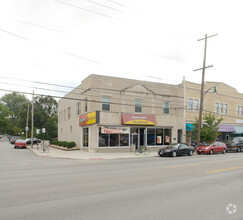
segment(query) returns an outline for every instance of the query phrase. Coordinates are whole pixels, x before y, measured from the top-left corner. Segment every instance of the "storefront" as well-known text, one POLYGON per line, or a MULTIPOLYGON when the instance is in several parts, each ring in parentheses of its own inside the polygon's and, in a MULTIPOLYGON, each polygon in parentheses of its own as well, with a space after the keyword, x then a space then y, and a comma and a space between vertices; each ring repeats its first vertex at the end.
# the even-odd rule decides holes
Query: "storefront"
POLYGON ((163 145, 167 145, 171 143, 172 139, 172 126, 158 126, 155 115, 129 114, 125 114, 121 113, 120 118, 120 124, 115 125, 102 125, 100 122, 100 112, 96 111, 79 117, 79 124, 82 129, 82 138, 83 142, 82 147, 86 148, 87 147, 96 148, 101 150, 104 149, 123 149, 127 151, 133 151, 139 147, 146 146, 153 148, 159 147, 163 145), (90 142, 96 138, 97 136, 97 142, 91 146, 90 142))
POLYGON ((219 125, 218 128, 218 139, 219 141, 228 142, 226 141, 230 140, 231 137, 234 131, 234 126, 230 125, 219 125))

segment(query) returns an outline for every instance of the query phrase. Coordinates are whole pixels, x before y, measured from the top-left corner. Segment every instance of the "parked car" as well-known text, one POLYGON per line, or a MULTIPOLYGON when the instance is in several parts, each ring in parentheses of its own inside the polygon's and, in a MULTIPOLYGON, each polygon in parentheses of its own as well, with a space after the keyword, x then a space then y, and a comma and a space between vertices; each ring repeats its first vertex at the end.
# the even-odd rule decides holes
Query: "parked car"
POLYGON ((26 144, 25 140, 19 139, 17 139, 14 144, 14 148, 16 149, 17 148, 25 148, 26 150, 26 144))
MULTIPOLYGON (((37 144, 41 143, 41 140, 36 138, 33 138, 33 144, 37 144)), ((27 145, 31 145, 31 138, 29 138, 25 140, 27 145)))
POLYGON ((239 152, 243 151, 243 137, 236 137, 232 139, 232 141, 227 142, 226 145, 229 151, 234 151, 239 152))
POLYGON ((221 142, 215 141, 216 142, 205 144, 203 145, 198 147, 196 151, 199 154, 208 154, 221 153, 225 154, 228 150, 227 146, 225 146, 227 145, 221 142))
POLYGON ((15 143, 17 139, 21 139, 20 136, 12 136, 10 140, 10 143, 13 144, 15 143))
POLYGON ((176 144, 171 144, 166 147, 161 149, 158 151, 158 155, 162 157, 165 156, 170 156, 175 157, 181 155, 187 155, 192 156, 195 150, 195 148, 186 144, 182 143, 174 143, 176 144))

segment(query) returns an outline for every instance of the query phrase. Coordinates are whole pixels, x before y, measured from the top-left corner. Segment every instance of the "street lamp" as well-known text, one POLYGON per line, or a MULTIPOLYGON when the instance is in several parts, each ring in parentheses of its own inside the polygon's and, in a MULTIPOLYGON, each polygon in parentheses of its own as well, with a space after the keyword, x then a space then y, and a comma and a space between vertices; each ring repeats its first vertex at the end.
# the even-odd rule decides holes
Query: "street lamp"
MULTIPOLYGON (((198 140, 197 145, 199 148, 200 142, 201 129, 202 123, 202 113, 203 105, 202 107, 203 103, 203 100, 205 96, 212 88, 214 89, 213 93, 217 93, 216 86, 212 86, 214 87, 210 87, 206 92, 202 93, 201 92, 201 97, 200 104, 201 102, 200 107, 199 114, 198 129, 198 140)), ((203 91, 202 89, 201 91, 203 91)))

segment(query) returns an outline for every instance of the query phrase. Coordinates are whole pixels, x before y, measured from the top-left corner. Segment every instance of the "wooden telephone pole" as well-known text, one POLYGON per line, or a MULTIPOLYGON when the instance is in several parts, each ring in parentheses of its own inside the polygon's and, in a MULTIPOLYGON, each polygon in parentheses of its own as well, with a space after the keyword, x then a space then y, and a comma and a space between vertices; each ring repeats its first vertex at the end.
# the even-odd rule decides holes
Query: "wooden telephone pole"
POLYGON ((217 34, 209 36, 208 37, 206 33, 205 36, 205 37, 201 39, 197 40, 199 41, 204 40, 205 42, 204 50, 204 54, 203 67, 199 69, 193 70, 195 71, 202 70, 202 76, 201 89, 200 106, 199 113, 198 130, 198 135, 197 146, 201 145, 200 144, 200 138, 202 122, 202 118, 203 102, 204 86, 205 70, 207 68, 213 67, 213 65, 207 66, 206 68, 206 57, 207 43, 207 39, 212 37, 217 36, 217 34))

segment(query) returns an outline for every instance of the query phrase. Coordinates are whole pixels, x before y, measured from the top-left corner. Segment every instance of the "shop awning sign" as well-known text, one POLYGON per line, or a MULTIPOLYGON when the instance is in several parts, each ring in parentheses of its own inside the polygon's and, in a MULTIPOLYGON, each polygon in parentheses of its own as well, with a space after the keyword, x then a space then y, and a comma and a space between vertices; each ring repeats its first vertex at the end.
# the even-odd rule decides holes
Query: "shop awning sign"
POLYGON ((156 119, 154 115, 135 114, 124 114, 124 112, 121 116, 121 118, 122 124, 131 125, 155 125, 157 124, 156 119))
POLYGON ((88 125, 99 123, 99 111, 97 111, 83 115, 82 114, 79 118, 79 126, 83 126, 88 125))
POLYGON ((130 127, 102 127, 101 129, 101 133, 104 134, 129 134, 130 132, 130 127))

